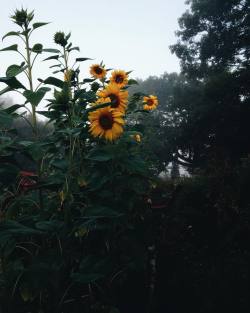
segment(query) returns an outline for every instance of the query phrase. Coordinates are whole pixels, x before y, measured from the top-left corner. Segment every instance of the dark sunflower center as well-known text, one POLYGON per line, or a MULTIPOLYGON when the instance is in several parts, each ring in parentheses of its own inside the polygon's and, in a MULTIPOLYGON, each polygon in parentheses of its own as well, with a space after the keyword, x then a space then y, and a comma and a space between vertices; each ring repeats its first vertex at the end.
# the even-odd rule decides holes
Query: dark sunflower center
POLYGON ((117 95, 113 94, 110 94, 108 97, 110 98, 112 103, 112 107, 117 108, 119 105, 119 97, 118 99, 117 95))
POLYGON ((149 99, 147 102, 148 107, 149 106, 152 106, 154 104, 154 100, 153 99, 149 99))
POLYGON ((104 130, 108 130, 112 128, 113 124, 113 118, 111 114, 107 114, 105 115, 101 115, 99 119, 99 122, 101 126, 104 130))
POLYGON ((122 75, 117 75, 115 78, 115 82, 119 84, 120 83, 122 83, 124 79, 122 75))
POLYGON ((96 74, 102 74, 103 70, 101 69, 103 68, 97 67, 95 69, 96 74))

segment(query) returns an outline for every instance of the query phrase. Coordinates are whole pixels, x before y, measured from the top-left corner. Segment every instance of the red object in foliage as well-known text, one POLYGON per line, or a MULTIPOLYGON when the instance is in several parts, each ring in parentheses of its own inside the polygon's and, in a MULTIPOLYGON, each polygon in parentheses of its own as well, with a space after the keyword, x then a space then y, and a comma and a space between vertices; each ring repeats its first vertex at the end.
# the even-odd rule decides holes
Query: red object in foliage
POLYGON ((36 178, 37 176, 38 175, 33 172, 25 171, 20 171, 20 179, 21 177, 19 184, 21 190, 26 191, 31 188, 35 186, 37 182, 35 181, 37 180, 31 178, 36 178))

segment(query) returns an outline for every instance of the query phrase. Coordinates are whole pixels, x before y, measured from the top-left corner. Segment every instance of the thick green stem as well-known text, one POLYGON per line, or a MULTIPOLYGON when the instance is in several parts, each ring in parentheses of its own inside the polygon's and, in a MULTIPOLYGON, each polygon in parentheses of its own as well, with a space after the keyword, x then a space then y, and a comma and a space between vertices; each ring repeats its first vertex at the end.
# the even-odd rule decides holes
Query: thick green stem
MULTIPOLYGON (((31 52, 29 44, 29 39, 28 26, 26 26, 25 29, 25 35, 26 55, 27 65, 28 75, 27 75, 29 82, 30 87, 30 91, 34 91, 33 83, 32 70, 32 69, 34 62, 35 61, 31 62, 31 52)), ((37 117, 36 115, 36 106, 31 103, 32 113, 32 124, 33 134, 37 141, 38 137, 37 117)), ((40 181, 41 175, 42 159, 41 158, 38 162, 37 167, 38 178, 40 181)), ((40 188, 38 192, 39 200, 39 205, 42 210, 43 207, 43 202, 42 191, 40 188)))
MULTIPOLYGON (((25 32, 26 30, 25 38, 26 52, 27 58, 26 56, 27 61, 28 77, 30 88, 30 89, 33 93, 34 87, 33 89, 33 84, 32 71, 31 54, 29 44, 29 36, 26 28, 25 32)), ((36 137, 38 133, 37 127, 36 108, 33 104, 31 104, 32 110, 32 119, 33 133, 36 137)))

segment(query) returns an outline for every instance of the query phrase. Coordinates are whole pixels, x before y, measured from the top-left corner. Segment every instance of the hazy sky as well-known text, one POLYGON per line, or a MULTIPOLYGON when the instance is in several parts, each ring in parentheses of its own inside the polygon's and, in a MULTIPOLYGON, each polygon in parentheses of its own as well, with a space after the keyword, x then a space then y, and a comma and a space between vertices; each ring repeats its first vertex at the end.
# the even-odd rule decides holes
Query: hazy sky
MULTIPOLYGON (((13 24, 9 18, 15 9, 22 7, 35 10, 35 21, 41 22, 51 22, 51 24, 37 30, 33 38, 33 43, 41 42, 46 48, 55 48, 53 41, 53 34, 59 30, 66 32, 71 31, 73 44, 80 47, 81 53, 75 53, 73 57, 91 57, 97 62, 103 60, 107 67, 129 70, 133 70, 133 77, 145 78, 151 75, 160 75, 166 72, 179 71, 179 60, 169 52, 169 46, 177 41, 174 33, 178 28, 178 19, 186 9, 185 0, 128 0, 124 1, 110 0, 62 0, 58 1, 48 0, 7 0, 1 7, 0 30, 0 38, 6 33, 17 29, 17 25, 13 24)), ((0 52, 0 75, 5 76, 6 66, 14 63, 18 64, 22 60, 13 52, 0 52)), ((49 75, 48 67, 54 63, 45 63, 36 68, 36 74, 43 78, 49 75)), ((0 43, 1 48, 16 42, 10 37, 0 43)), ((83 73, 86 77, 90 62, 82 66, 83 73)))

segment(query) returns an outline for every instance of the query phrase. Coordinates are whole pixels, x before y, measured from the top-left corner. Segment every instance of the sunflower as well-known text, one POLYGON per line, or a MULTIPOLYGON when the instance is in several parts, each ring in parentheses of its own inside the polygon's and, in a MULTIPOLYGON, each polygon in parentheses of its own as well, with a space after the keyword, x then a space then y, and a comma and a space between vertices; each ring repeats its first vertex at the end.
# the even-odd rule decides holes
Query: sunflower
POLYGON ((101 98, 109 98, 111 102, 111 107, 117 109, 118 111, 125 112, 128 100, 128 92, 120 89, 118 85, 114 83, 110 83, 110 84, 106 86, 106 88, 100 91, 99 91, 97 95, 101 98))
POLYGON ((102 79, 106 76, 106 72, 105 68, 98 64, 93 64, 90 68, 90 74, 95 78, 102 79))
POLYGON ((117 85, 121 88, 127 85, 128 83, 128 76, 126 72, 122 70, 116 70, 111 73, 111 75, 110 82, 113 83, 117 84, 117 85))
POLYGON ((94 111, 89 113, 89 114, 88 118, 91 124, 90 123, 90 128, 89 130, 93 137, 104 137, 107 141, 112 141, 116 139, 121 135, 123 131, 124 119, 122 118, 123 114, 123 113, 113 109, 109 107, 105 107, 94 111))
POLYGON ((92 102, 92 106, 98 105, 111 102, 111 99, 109 97, 105 98, 101 98, 103 97, 99 98, 93 103, 92 102))
POLYGON ((156 96, 151 95, 143 97, 144 109, 145 110, 154 110, 158 105, 158 100, 156 96))

